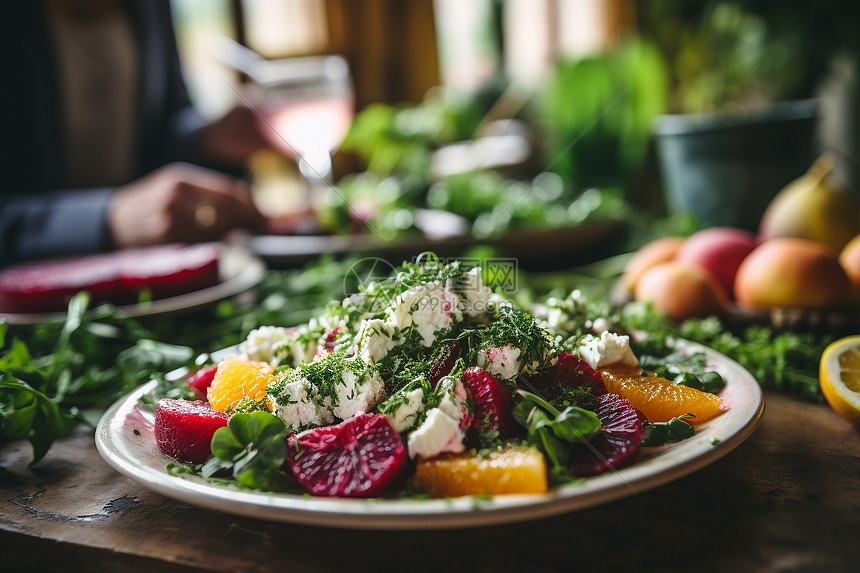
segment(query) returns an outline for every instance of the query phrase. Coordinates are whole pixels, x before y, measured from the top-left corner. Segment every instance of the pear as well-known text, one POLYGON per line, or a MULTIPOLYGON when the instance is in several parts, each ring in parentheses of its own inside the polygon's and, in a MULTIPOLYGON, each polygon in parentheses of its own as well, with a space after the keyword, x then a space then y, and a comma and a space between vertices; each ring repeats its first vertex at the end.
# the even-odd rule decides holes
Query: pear
POLYGON ((807 173, 790 183, 778 193, 768 206, 761 221, 759 231, 763 239, 778 237, 793 237, 813 240, 828 246, 838 253, 854 236, 860 233, 860 208, 852 197, 826 180, 827 175, 833 166, 832 158, 825 156, 818 159, 810 168, 807 173))

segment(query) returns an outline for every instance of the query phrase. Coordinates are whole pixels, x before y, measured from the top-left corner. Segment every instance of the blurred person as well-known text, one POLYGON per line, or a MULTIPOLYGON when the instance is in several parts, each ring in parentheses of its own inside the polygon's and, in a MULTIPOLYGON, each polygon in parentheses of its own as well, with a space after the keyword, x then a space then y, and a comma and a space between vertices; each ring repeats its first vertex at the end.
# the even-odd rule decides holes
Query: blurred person
POLYGON ((257 129, 252 110, 239 106, 208 126, 192 107, 181 75, 169 4, 166 0, 41 0, 5 5, 3 68, 5 78, 0 116, 4 149, 0 161, 0 266, 16 261, 176 241, 192 242, 217 239, 234 228, 263 229, 266 222, 252 202, 247 185, 236 176, 250 155, 266 145, 257 129))

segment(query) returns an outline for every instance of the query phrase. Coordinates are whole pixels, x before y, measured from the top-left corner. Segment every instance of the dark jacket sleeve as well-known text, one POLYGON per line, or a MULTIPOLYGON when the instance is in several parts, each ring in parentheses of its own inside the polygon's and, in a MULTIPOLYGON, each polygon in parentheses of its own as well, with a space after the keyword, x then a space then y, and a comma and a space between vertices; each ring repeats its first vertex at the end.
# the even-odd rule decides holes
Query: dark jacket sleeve
POLYGON ((106 220, 112 189, 89 189, 81 190, 57 191, 29 196, 18 195, 0 199, 0 235, 2 239, 0 250, 0 266, 16 261, 99 251, 107 247, 108 235, 106 220))
POLYGON ((106 217, 112 189, 65 189, 63 181, 62 136, 52 39, 46 28, 46 16, 41 1, 11 4, 12 16, 3 26, 5 39, 9 41, 10 49, 3 50, 0 59, 8 78, 14 78, 15 89, 1 90, 0 99, 0 130, 2 134, 0 160, 0 247, 0 266, 22 260, 103 250, 108 246, 106 217))

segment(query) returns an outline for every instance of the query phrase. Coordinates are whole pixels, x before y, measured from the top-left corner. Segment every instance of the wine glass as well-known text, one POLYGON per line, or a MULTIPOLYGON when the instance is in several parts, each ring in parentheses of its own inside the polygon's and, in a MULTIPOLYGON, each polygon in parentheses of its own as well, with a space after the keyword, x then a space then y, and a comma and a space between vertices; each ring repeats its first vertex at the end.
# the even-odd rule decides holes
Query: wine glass
POLYGON ((331 183, 332 172, 331 155, 340 145, 349 129, 353 114, 354 100, 349 67, 343 56, 327 55, 271 60, 257 66, 252 78, 257 93, 254 98, 259 114, 260 129, 272 146, 285 154, 298 160, 300 171, 312 186, 331 183))

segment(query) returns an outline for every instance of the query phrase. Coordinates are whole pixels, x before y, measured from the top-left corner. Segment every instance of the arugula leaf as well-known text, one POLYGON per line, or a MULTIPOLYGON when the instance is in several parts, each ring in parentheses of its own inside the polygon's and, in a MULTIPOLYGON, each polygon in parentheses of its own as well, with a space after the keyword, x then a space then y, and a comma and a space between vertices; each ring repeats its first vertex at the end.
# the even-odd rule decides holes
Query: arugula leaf
POLYGON ((683 414, 685 415, 673 418, 667 422, 660 422, 654 423, 646 421, 644 425, 644 431, 641 446, 658 446, 670 443, 675 443, 691 437, 695 434, 695 430, 691 424, 685 421, 686 418, 694 418, 693 414, 683 414))
POLYGON ((10 380, 3 376, 0 380, 0 404, 4 404, 0 411, 0 436, 4 441, 25 438, 31 442, 33 449, 33 458, 30 464, 32 466, 44 457, 53 441, 70 430, 75 422, 72 414, 63 410, 45 394, 20 380, 10 380))
POLYGON ((212 453, 215 457, 204 465, 201 471, 202 475, 208 478, 222 471, 231 470, 233 476, 239 483, 248 487, 266 490, 285 490, 289 485, 289 481, 280 470, 286 460, 287 454, 286 438, 288 431, 282 420, 267 412, 258 411, 254 412, 233 414, 226 427, 219 428, 213 436, 211 444, 212 453))
POLYGON ((640 357, 640 366, 654 372, 658 375, 666 378, 673 379, 676 384, 688 386, 702 391, 717 394, 725 387, 726 382, 720 373, 710 370, 707 355, 702 352, 698 352, 687 355, 678 352, 674 352, 666 356, 660 357, 647 355, 640 357))
POLYGON ((565 468, 570 456, 567 444, 586 442, 596 435, 602 424, 595 413, 572 405, 560 411, 551 404, 535 394, 521 390, 517 390, 523 400, 512 409, 512 415, 515 421, 527 429, 527 441, 540 449, 550 461, 554 470, 561 471, 565 468))
POLYGON ((33 445, 33 464, 43 458, 53 442, 72 428, 76 420, 89 423, 97 419, 92 408, 103 408, 119 396, 152 377, 156 371, 171 370, 183 365, 192 354, 189 348, 158 343, 151 340, 152 335, 133 320, 116 318, 113 307, 102 306, 85 315, 89 299, 87 293, 79 293, 70 300, 68 312, 63 320, 49 320, 33 328, 19 327, 21 332, 27 332, 26 341, 16 335, 9 341, 10 325, 0 325, 0 406, 0 443, 26 437, 33 445))

